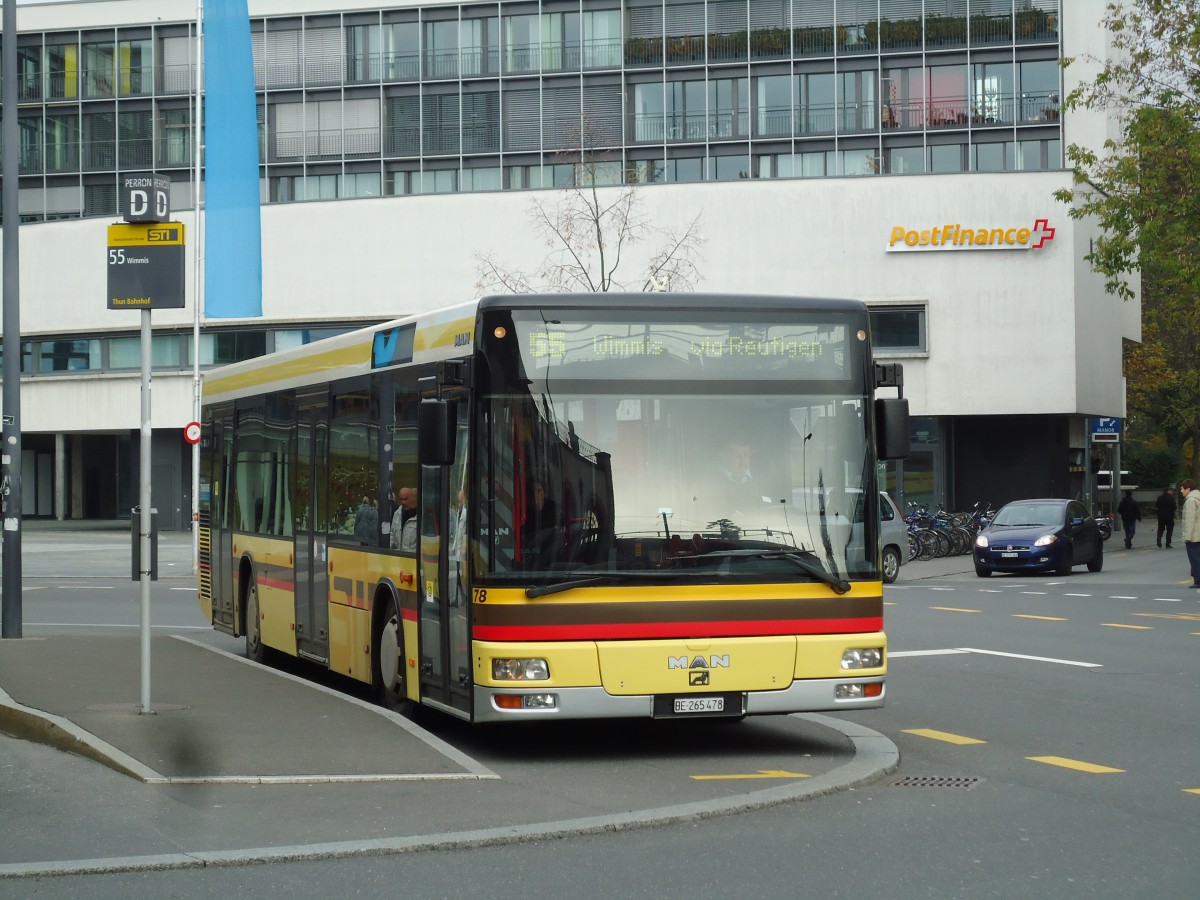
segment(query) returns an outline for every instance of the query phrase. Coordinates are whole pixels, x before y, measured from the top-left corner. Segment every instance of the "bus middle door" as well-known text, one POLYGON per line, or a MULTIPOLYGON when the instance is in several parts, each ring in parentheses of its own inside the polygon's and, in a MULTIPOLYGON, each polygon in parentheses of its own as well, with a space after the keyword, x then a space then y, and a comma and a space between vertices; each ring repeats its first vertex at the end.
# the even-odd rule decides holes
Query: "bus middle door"
POLYGON ((304 658, 327 664, 329 656, 328 612, 327 501, 328 463, 327 459, 328 399, 323 393, 309 397, 299 397, 297 403, 296 461, 293 471, 295 612, 297 652, 304 658))

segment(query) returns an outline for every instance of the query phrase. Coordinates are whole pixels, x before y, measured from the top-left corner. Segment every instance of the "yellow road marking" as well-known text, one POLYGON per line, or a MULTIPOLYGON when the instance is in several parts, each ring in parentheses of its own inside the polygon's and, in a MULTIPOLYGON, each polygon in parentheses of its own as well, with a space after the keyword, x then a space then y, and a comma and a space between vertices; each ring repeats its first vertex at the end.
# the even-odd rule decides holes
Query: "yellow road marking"
POLYGON ((967 745, 986 744, 986 741, 931 729, 907 729, 903 732, 911 734, 958 745, 967 745))
POLYGON ((973 609, 955 608, 947 607, 933 606, 928 609, 943 611, 951 611, 971 613, 977 613, 981 610, 973 609))
POLYGON ((757 773, 751 774, 705 775, 693 775, 689 777, 694 780, 732 780, 755 779, 788 778, 805 778, 812 777, 806 774, 790 772, 785 770, 761 770, 757 773))
POLYGON ((1189 793, 1200 795, 1200 788, 1195 789, 1183 789, 1184 792, 1189 793))
POLYGON ((1068 619, 1060 617, 1054 617, 1023 614, 1013 614, 1012 617, 1051 621, 1068 621, 1068 619))
POLYGON ((1147 617, 1165 619, 1170 619, 1188 621, 1200 621, 1200 615, 1196 614, 1168 614, 1134 613, 1133 615, 1137 617, 1147 617))
POLYGON ((1043 756, 1039 757, 1027 757, 1028 760, 1044 763, 1084 772, 1100 774, 1107 773, 1123 773, 1125 770, 1054 756, 1043 756))
POLYGON ((1137 630, 1153 630, 1153 626, 1146 626, 1112 623, 1102 623, 1103 626, 1108 627, 1121 628, 1137 630))

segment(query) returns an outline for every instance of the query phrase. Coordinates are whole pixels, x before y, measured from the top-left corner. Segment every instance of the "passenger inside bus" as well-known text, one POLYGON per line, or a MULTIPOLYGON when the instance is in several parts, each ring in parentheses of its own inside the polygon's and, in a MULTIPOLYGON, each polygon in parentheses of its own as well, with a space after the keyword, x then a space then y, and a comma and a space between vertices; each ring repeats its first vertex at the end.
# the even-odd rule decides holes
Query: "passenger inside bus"
POLYGON ((408 552, 415 552, 417 545, 417 527, 416 523, 417 497, 417 489, 412 487, 400 487, 398 494, 399 504, 393 516, 390 529, 390 549, 398 549, 408 552))

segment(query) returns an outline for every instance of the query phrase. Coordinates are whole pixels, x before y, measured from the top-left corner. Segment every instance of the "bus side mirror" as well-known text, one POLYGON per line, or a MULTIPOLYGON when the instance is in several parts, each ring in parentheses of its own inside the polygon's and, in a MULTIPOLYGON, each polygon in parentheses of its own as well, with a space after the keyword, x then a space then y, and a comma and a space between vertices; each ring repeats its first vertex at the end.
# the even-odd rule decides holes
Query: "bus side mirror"
POLYGON ((907 458, 910 451, 910 434, 908 400, 900 398, 881 398, 875 400, 876 452, 878 460, 894 460, 907 458))
POLYGON ((456 430, 455 423, 454 404, 449 401, 440 399, 423 399, 418 408, 418 461, 420 465, 449 465, 454 461, 456 430))

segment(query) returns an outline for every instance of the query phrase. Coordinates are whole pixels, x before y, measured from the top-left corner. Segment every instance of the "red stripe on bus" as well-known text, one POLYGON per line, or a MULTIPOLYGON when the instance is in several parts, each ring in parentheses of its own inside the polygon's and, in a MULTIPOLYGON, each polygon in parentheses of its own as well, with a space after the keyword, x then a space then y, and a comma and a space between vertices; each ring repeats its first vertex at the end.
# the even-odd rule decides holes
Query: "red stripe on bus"
POLYGON ((733 622, 692 622, 528 626, 475 626, 472 636, 478 640, 502 641, 654 639, 696 637, 735 637, 867 633, 881 631, 883 627, 882 616, 851 619, 786 620, 733 622))
POLYGON ((259 586, 290 592, 294 591, 294 583, 264 576, 258 575, 256 579, 259 586))

